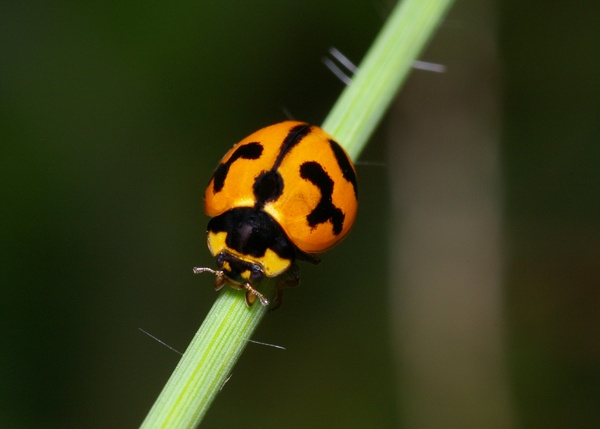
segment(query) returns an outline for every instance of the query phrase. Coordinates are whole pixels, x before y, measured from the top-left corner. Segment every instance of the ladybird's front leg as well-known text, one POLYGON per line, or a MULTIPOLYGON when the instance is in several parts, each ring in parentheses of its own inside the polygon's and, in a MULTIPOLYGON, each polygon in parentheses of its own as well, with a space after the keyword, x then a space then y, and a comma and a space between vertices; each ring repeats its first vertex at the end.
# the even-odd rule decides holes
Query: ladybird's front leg
POLYGON ((269 306, 269 301, 249 283, 247 282, 242 285, 242 286, 246 291, 245 295, 245 299, 246 303, 249 307, 253 305, 257 296, 263 306, 269 306))
POLYGON ((194 267, 192 273, 197 274, 205 272, 208 272, 216 276, 214 287, 215 290, 218 291, 223 288, 223 287, 227 282, 227 278, 222 270, 216 270, 206 267, 194 267))

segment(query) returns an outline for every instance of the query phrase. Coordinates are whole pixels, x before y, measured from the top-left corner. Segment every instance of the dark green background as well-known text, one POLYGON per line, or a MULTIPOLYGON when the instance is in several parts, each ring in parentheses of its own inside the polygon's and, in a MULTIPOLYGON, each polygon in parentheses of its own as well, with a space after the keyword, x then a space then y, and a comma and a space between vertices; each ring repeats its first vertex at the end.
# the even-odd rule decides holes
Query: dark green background
MULTIPOLYGON (((255 129, 291 116, 319 124, 343 87, 319 61, 332 45, 359 62, 382 24, 389 6, 375 1, 240 2, 66 1, 61 2, 3 2, 0 6, 0 348, 0 426, 8 428, 47 427, 135 427, 141 422, 179 358, 139 331, 141 327, 182 352, 215 299, 211 278, 192 276, 192 266, 213 266, 204 242, 203 190, 217 161, 229 146, 255 129)), ((500 58, 504 190, 505 291, 511 397, 517 427, 591 427, 600 420, 600 129, 599 17, 594 7, 560 2, 533 4, 505 0, 495 4, 500 58)), ((324 256, 321 266, 302 266, 304 285, 288 293, 282 309, 268 316, 254 338, 287 347, 286 352, 250 343, 231 379, 207 415, 204 427, 322 427, 391 428, 401 426, 390 336, 386 280, 388 206, 386 168, 359 167, 361 207, 355 230, 343 244, 324 256)), ((467 2, 459 2, 446 24, 438 31, 437 40, 479 25, 467 2)), ((385 129, 381 129, 362 158, 385 163, 385 129)))

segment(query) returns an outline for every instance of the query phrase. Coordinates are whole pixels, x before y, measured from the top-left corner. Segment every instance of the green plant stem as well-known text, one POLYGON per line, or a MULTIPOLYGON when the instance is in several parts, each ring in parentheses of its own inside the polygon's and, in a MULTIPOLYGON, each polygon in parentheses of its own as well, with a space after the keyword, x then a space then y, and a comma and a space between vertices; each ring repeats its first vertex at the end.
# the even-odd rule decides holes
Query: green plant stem
MULTIPOLYGON (((178 364, 143 424, 143 428, 192 428, 197 426, 216 395, 224 385, 247 342, 268 309, 257 301, 251 308, 246 307, 243 293, 226 287, 219 295, 215 303, 178 364)), ((275 287, 272 280, 263 291, 270 296, 275 287)))
MULTIPOLYGON (((392 101, 398 89, 410 70, 412 64, 424 47, 451 4, 453 0, 405 0, 397 5, 361 64, 351 83, 345 89, 323 124, 323 128, 331 134, 346 148, 352 159, 356 160, 377 125, 392 101)), ((143 423, 141 428, 193 428, 199 424, 213 400, 224 384, 252 334, 267 311, 259 302, 248 308, 241 292, 226 287, 220 294, 143 423)), ((268 298, 272 298, 275 288, 273 279, 260 284, 262 293, 268 298)))
POLYGON ((324 129, 336 138, 345 148, 352 159, 356 160, 385 113, 411 69, 413 63, 418 57, 444 17, 453 0, 404 0, 397 5, 361 63, 351 82, 340 96, 322 125, 324 129))

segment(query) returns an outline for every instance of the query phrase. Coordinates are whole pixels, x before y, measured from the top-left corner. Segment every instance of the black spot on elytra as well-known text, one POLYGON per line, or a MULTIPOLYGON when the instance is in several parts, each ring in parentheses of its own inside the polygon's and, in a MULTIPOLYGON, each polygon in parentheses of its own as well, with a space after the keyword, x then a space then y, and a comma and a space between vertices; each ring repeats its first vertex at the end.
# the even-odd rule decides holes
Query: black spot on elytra
POLYGON ((307 216, 307 220, 310 226, 314 228, 319 224, 330 221, 333 227, 333 231, 334 235, 338 235, 342 232, 345 216, 341 210, 333 205, 332 201, 332 197, 334 182, 324 170, 320 164, 313 161, 302 163, 300 170, 301 177, 309 181, 319 188, 321 195, 321 199, 313 211, 307 216))
POLYGON ((311 126, 307 124, 300 124, 291 128, 281 145, 279 153, 277 158, 272 168, 277 170, 285 157, 293 148, 299 144, 304 137, 311 133, 311 126))
POLYGON ((257 159, 261 156, 263 149, 262 145, 257 142, 252 142, 238 147, 234 152, 227 162, 219 164, 213 175, 213 185, 214 193, 217 193, 221 191, 223 187, 231 165, 239 159, 248 159, 250 160, 257 159))
POLYGON ((262 207, 267 202, 276 200, 283 192, 284 183, 280 173, 276 170, 272 170, 268 171, 263 171, 256 179, 253 185, 253 191, 256 201, 255 207, 262 207))
POLYGON ((344 178, 353 185, 354 193, 357 198, 357 181, 356 174, 346 154, 338 143, 333 140, 329 140, 330 145, 344 178))
POLYGON ((285 156, 307 135, 311 133, 311 127, 307 124, 300 124, 291 128, 282 142, 276 159, 270 170, 261 172, 256 178, 253 187, 253 191, 255 198, 255 208, 263 207, 267 202, 276 200, 283 193, 284 185, 284 181, 278 170, 285 156))

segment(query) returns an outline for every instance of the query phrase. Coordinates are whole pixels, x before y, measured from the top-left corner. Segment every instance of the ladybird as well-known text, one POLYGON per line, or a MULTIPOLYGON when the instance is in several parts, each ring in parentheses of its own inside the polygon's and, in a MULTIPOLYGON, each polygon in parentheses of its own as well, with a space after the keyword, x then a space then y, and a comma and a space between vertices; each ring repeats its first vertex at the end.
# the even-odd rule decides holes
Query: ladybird
POLYGON ((204 195, 204 211, 211 218, 207 227, 207 245, 219 269, 194 268, 194 273, 209 272, 216 275, 215 289, 219 290, 226 284, 245 291, 246 304, 250 307, 258 297, 263 305, 269 305, 268 301, 254 286, 265 277, 276 277, 286 274, 288 279, 278 284, 274 307, 281 303, 282 287, 299 284, 299 275, 295 260, 303 260, 315 264, 320 262, 318 254, 330 249, 346 236, 354 222, 357 210, 357 182, 355 169, 347 153, 334 139, 319 127, 296 121, 285 121, 259 130, 236 144, 222 159, 213 173, 204 195))

